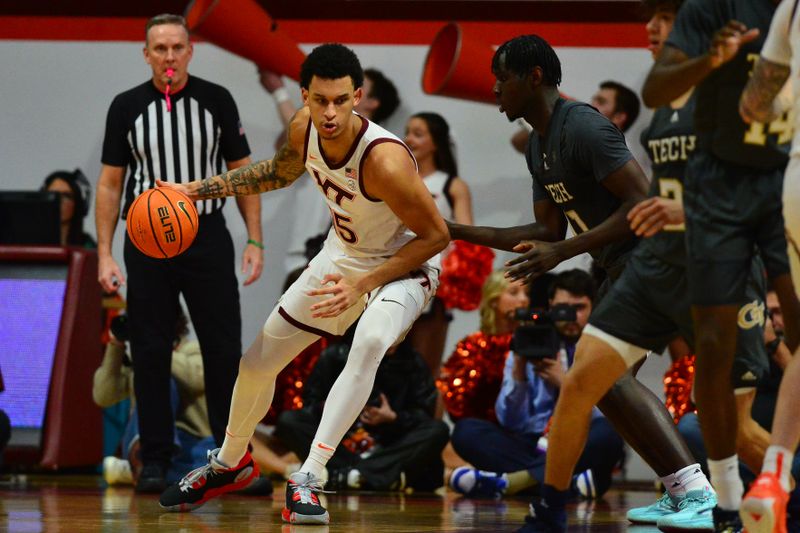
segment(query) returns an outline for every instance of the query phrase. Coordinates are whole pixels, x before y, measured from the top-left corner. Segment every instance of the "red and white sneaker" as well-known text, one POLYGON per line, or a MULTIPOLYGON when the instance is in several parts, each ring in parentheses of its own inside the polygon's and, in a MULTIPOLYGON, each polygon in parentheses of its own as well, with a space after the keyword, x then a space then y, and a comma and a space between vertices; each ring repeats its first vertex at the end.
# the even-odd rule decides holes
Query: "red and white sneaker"
POLYGON ((310 473, 302 472, 296 472, 290 476, 286 486, 286 503, 282 513, 283 520, 290 523, 301 524, 317 524, 324 525, 330 523, 329 515, 326 509, 321 505, 318 494, 323 492, 324 482, 310 473))
POLYGON ((184 512, 193 510, 201 506, 209 500, 225 493, 242 489, 249 486, 252 481, 259 475, 259 469, 248 451, 235 467, 228 468, 220 463, 217 458, 220 448, 208 452, 209 463, 192 471, 182 478, 178 483, 167 488, 162 494, 159 501, 160 506, 166 510, 184 512))
POLYGON ((776 475, 772 473, 761 473, 745 496, 740 507, 740 514, 745 530, 749 533, 786 533, 786 508, 789 497, 788 493, 784 491, 776 475))

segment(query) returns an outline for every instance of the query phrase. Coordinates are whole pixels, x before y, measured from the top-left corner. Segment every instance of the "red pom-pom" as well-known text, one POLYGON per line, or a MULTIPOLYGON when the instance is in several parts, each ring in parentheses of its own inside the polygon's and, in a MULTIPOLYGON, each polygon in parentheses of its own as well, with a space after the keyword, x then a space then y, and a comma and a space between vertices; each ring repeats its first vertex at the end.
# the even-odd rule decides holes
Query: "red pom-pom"
POLYGON ((501 389, 505 360, 509 352, 512 334, 494 335, 486 335, 480 331, 466 337, 459 342, 455 350, 442 367, 440 377, 437 381, 437 388, 441 391, 445 407, 453 420, 468 417, 480 418, 495 421, 495 401, 501 389))
POLYGON ((455 308, 466 311, 477 309, 480 303, 483 285, 486 279, 491 272, 495 255, 490 248, 456 240, 452 244, 449 252, 443 260, 437 297, 441 298, 448 309, 455 308))
POLYGON ((687 412, 695 412, 696 408, 691 399, 691 393, 695 371, 695 355, 688 355, 674 362, 664 375, 665 404, 672 415, 676 424, 687 412))

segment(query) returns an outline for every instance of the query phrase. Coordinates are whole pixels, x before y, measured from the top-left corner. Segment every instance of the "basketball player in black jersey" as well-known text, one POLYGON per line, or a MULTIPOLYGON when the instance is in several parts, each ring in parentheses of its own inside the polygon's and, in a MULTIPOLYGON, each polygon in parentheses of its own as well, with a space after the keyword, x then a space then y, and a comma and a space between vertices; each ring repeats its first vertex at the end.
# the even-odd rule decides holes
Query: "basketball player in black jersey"
POLYGON ((709 461, 710 476, 718 494, 718 507, 713 510, 717 531, 741 529, 737 512, 743 493, 736 452, 737 412, 730 376, 737 341, 736 328, 739 308, 745 301, 745 285, 756 245, 759 249, 786 316, 786 338, 791 350, 797 348, 800 311, 790 276, 781 206, 782 171, 786 163, 791 132, 784 117, 769 124, 743 122, 738 112, 738 101, 766 36, 776 3, 768 0, 687 0, 680 10, 666 46, 644 84, 643 97, 647 106, 663 106, 690 88, 696 86, 695 126, 698 146, 687 166, 684 200, 687 237, 687 271, 697 349, 695 397, 709 461))
MULTIPOLYGON (((509 263, 509 276, 515 279, 531 279, 549 270, 564 260, 584 252, 590 252, 611 281, 620 275, 636 241, 626 218, 628 211, 646 196, 647 180, 627 148, 622 133, 597 111, 588 105, 564 100, 557 91, 561 76, 560 62, 549 44, 535 34, 516 38, 502 45, 495 54, 492 67, 497 79, 494 90, 502 111, 512 120, 523 118, 533 126, 526 156, 533 179, 533 188, 535 223, 515 228, 494 228, 451 225, 451 237, 506 250, 525 251, 522 255, 509 263), (564 241, 567 223, 571 225, 577 236, 564 241)), ((620 433, 661 477, 672 474, 694 463, 662 402, 628 373, 612 389, 598 405, 620 433)), ((528 520, 531 531, 562 531, 566 526, 563 511, 567 487, 544 484, 543 493, 555 511, 544 525, 531 516, 528 520)))

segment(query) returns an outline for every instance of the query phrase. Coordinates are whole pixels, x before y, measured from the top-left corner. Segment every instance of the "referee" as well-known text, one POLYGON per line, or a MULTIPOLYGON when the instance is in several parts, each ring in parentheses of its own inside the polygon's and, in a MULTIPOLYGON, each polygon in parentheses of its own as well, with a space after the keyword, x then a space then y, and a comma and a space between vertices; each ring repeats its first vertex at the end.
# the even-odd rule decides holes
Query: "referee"
MULTIPOLYGON (((127 305, 143 468, 136 485, 137 492, 159 493, 166 488, 165 474, 174 452, 174 422, 170 404, 170 367, 180 295, 184 296, 201 348, 205 372, 207 402, 211 428, 218 445, 222 444, 241 351, 241 320, 233 243, 222 214, 224 199, 198 201, 199 232, 192 246, 180 256, 168 260, 150 258, 136 249, 126 235, 124 257, 128 276, 127 305)), ((112 243, 124 190, 123 220, 135 197, 154 186, 156 178, 179 183, 208 177, 221 173, 223 160, 229 170, 251 163, 250 152, 232 95, 223 87, 187 74, 193 50, 185 20, 179 15, 161 14, 147 21, 144 59, 152 70, 152 79, 116 96, 108 110, 96 204, 99 268, 99 282, 105 291, 113 293, 126 281, 112 254, 112 243)), ((242 267, 247 274, 246 286, 260 277, 263 261, 259 196, 236 198, 249 235, 242 267)))

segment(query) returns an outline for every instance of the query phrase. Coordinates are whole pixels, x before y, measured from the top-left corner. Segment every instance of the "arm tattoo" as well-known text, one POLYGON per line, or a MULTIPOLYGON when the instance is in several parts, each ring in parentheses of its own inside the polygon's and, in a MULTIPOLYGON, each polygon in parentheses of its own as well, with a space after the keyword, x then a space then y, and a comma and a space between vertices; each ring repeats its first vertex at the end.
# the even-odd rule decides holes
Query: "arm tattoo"
POLYGON ((776 118, 776 110, 772 103, 783 87, 790 74, 790 67, 772 62, 760 57, 757 62, 741 98, 741 107, 754 119, 760 122, 769 122, 776 118))
POLYGON ((227 196, 241 196, 262 193, 282 188, 291 184, 305 172, 302 156, 286 142, 271 160, 261 161, 242 167, 202 180, 196 194, 201 198, 217 198, 227 196))

